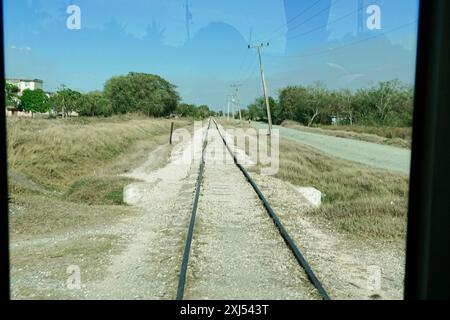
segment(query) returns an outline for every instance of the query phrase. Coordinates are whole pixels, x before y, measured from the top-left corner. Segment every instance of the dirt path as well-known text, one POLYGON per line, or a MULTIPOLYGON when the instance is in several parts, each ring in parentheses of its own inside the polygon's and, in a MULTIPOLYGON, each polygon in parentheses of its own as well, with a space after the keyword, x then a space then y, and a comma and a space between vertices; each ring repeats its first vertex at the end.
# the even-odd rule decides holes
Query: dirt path
POLYGON ((217 130, 211 128, 205 163, 205 170, 189 264, 187 284, 185 295, 185 299, 319 299, 318 294, 307 279, 305 274, 279 235, 273 223, 265 211, 253 190, 237 167, 233 163, 220 138, 217 130), (227 158, 226 165, 222 161, 214 162, 212 152, 219 153, 219 159, 227 158))
POLYGON ((190 163, 182 160, 191 158, 192 149, 195 143, 201 143, 201 136, 196 135, 196 139, 175 145, 167 165, 156 170, 154 166, 154 158, 157 154, 159 149, 155 150, 144 164, 127 175, 140 181, 127 186, 124 191, 124 199, 128 204, 139 207, 143 213, 140 217, 124 221, 119 228, 126 240, 120 253, 112 257, 106 274, 101 281, 86 286, 84 290, 86 298, 133 299, 173 299, 176 294, 179 267, 192 201, 192 192, 194 188, 197 171, 196 161, 190 163))

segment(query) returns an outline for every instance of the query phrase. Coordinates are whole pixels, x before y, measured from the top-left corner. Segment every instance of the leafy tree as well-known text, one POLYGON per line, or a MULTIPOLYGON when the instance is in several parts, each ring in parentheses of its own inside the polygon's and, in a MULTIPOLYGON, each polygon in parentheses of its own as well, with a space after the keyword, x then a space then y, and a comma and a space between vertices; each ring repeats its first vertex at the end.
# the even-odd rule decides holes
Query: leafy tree
POLYGON ((361 88, 354 92, 347 89, 335 90, 330 90, 320 83, 306 87, 299 86, 283 88, 279 94, 279 106, 281 110, 281 116, 282 120, 287 119, 297 121, 309 126, 315 123, 325 124, 329 124, 332 117, 336 117, 340 123, 344 122, 351 125, 356 123, 368 125, 377 125, 410 126, 412 122, 413 96, 413 90, 412 86, 405 86, 398 80, 383 82, 369 88, 361 88))
POLYGON ((15 108, 17 106, 19 89, 18 87, 12 84, 5 82, 5 98, 6 106, 15 108))
POLYGON ((354 107, 361 123, 372 125, 410 125, 412 121, 413 91, 411 87, 405 86, 398 80, 381 82, 377 85, 372 87, 359 89, 355 94, 355 102, 354 107))
POLYGON ((202 119, 208 118, 210 116, 210 112, 209 107, 205 105, 202 105, 198 107, 198 117, 200 117, 202 119))
POLYGON ((264 100, 263 98, 256 98, 254 102, 247 107, 248 111, 248 116, 250 120, 261 121, 259 120, 264 120, 264 100))
POLYGON ((23 109, 32 113, 32 115, 37 112, 42 113, 48 111, 49 106, 48 102, 48 98, 44 91, 40 89, 33 90, 27 89, 24 90, 20 99, 20 104, 23 109))
POLYGON ((106 96, 111 102, 113 113, 141 112, 154 117, 166 116, 175 111, 180 99, 175 86, 162 78, 156 75, 141 73, 130 73, 124 76, 113 77, 106 82, 104 90, 106 96))
POLYGON ((328 107, 329 97, 327 89, 323 83, 318 82, 314 85, 309 87, 308 90, 309 93, 306 108, 306 112, 308 119, 307 127, 309 127, 313 124, 317 117, 319 117, 326 109, 328 107))
POLYGON ((110 116, 112 113, 112 109, 110 101, 105 97, 103 93, 98 91, 94 91, 89 93, 82 96, 81 102, 77 111, 81 116, 110 116))
POLYGON ((282 110, 278 102, 274 98, 270 97, 269 98, 269 104, 271 112, 272 122, 273 124, 278 125, 282 123, 284 119, 282 112, 282 110))
POLYGON ((282 112, 284 119, 296 120, 303 123, 303 119, 299 119, 297 114, 297 110, 300 109, 299 104, 306 100, 305 96, 307 92, 305 88, 299 87, 289 86, 284 88, 279 91, 279 102, 282 112))
POLYGON ((308 120, 307 109, 308 102, 310 94, 308 88, 303 87, 299 86, 290 86, 280 90, 279 98, 279 103, 282 114, 283 119, 286 120, 286 119, 293 120, 306 124, 308 120))
POLYGON ((196 106, 192 104, 181 103, 177 106, 176 111, 176 112, 179 116, 183 117, 198 118, 198 113, 197 108, 196 106))
MULTIPOLYGON (((249 114, 248 109, 243 109, 241 110, 242 118, 243 119, 249 119, 249 114)), ((221 111, 219 111, 219 116, 222 116, 223 114, 223 112, 221 111)))
POLYGON ((210 110, 208 106, 206 105, 197 106, 194 104, 192 104, 181 103, 177 106, 176 110, 176 114, 177 114, 182 117, 188 117, 196 119, 204 119, 210 116, 212 116, 216 115, 216 112, 210 110))
POLYGON ((342 89, 338 91, 331 92, 329 98, 329 110, 328 115, 331 117, 336 117, 338 124, 342 124, 344 123, 352 125, 354 121, 354 115, 353 96, 352 92, 348 89, 342 89))
POLYGON ((72 111, 78 111, 82 109, 83 103, 83 96, 81 93, 68 88, 66 86, 62 85, 57 93, 51 97, 50 102, 50 106, 53 110, 57 112, 61 112, 62 116, 65 117, 72 111))
MULTIPOLYGON (((248 119, 267 122, 268 121, 265 100, 263 97, 258 97, 260 98, 255 99, 254 103, 250 104, 247 108, 248 112, 248 119)), ((271 111, 272 121, 275 125, 281 123, 282 119, 282 113, 276 100, 269 96, 269 104, 271 111)))

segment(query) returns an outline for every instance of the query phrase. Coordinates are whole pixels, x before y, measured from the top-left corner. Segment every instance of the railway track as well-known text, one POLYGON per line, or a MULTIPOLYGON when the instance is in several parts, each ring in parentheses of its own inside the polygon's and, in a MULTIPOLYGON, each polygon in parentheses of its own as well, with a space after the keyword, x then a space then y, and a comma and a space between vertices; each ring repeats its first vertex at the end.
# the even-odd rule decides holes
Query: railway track
MULTIPOLYGON (((194 201, 184 251, 179 278, 177 294, 176 299, 181 301, 184 297, 187 280, 187 274, 191 249, 200 197, 202 183, 205 170, 205 158, 208 141, 208 134, 211 129, 216 130, 221 140, 225 146, 234 163, 251 186, 257 197, 276 227, 278 233, 282 238, 297 262, 299 267, 304 271, 308 279, 322 299, 329 300, 330 298, 328 294, 294 241, 289 234, 263 194, 255 182, 248 173, 246 169, 239 163, 235 154, 230 147, 221 132, 218 124, 214 119, 210 119, 208 125, 202 146, 202 152, 199 169, 199 173, 197 178, 194 201)), ((276 273, 275 269, 273 272, 276 273)))

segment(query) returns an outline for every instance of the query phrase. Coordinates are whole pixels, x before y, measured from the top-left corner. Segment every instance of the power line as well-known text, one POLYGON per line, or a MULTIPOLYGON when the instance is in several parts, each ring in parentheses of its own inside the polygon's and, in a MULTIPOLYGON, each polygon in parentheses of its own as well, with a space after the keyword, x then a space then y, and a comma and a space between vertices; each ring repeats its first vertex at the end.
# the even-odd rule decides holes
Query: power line
POLYGON ((336 50, 340 50, 349 47, 378 38, 390 33, 394 32, 409 26, 418 22, 418 19, 417 19, 413 21, 399 26, 388 30, 388 31, 378 34, 374 36, 359 40, 337 47, 331 48, 324 50, 317 51, 299 55, 285 56, 283 57, 286 58, 303 58, 315 55, 327 54, 336 50))
MULTIPOLYGON (((270 37, 272 37, 272 35, 277 33, 283 28, 288 27, 288 24, 295 20, 311 9, 315 6, 320 2, 323 0, 319 0, 313 3, 313 4, 290 19, 285 23, 281 25, 275 29, 270 33, 270 37)), ((268 37, 265 38, 269 38, 269 35, 268 37)))
POLYGON ((310 17, 311 18, 305 20, 301 23, 290 28, 290 31, 294 30, 310 21, 321 14, 327 11, 328 10, 330 10, 332 6, 337 5, 335 4, 342 0, 335 0, 334 3, 333 3, 322 10, 318 12, 314 15, 310 17))
POLYGON ((248 50, 247 50, 242 60, 241 59, 241 63, 239 69, 237 78, 235 80, 241 76, 244 72, 243 71, 243 67, 245 63, 247 60, 247 58, 249 54, 248 50))
MULTIPOLYGON (((241 82, 242 81, 238 81, 239 76, 244 75, 243 68, 243 67, 245 64, 249 55, 249 51, 247 50, 242 60, 241 61, 240 68, 239 66, 238 76, 235 80, 239 82, 241 82)), ((248 40, 250 44, 252 40, 252 30, 250 27, 249 34, 249 38, 248 40)), ((248 70, 249 66, 248 64, 246 70, 248 70)), ((250 61, 254 61, 253 59, 250 61)))
MULTIPOLYGON (((258 64, 258 60, 256 59, 254 59, 252 64, 250 66, 252 67, 247 69, 249 70, 246 71, 251 71, 246 73, 248 74, 244 77, 240 79, 242 80, 238 82, 243 83, 244 83, 252 77, 255 73, 257 69, 258 64)), ((257 58, 257 54, 256 52, 254 57, 257 58)))
MULTIPOLYGON (((358 12, 360 10, 359 8, 357 9, 352 11, 347 14, 336 19, 323 25, 319 26, 308 31, 294 36, 288 37, 289 40, 296 39, 300 37, 305 36, 330 25, 340 21, 358 12)), ((367 7, 371 5, 377 4, 380 1, 378 0, 375 1, 367 5, 367 7)))
MULTIPOLYGON (((291 27, 289 30, 290 31, 294 30, 305 24, 318 16, 323 13, 331 9, 331 7, 337 4, 337 3, 342 0, 335 0, 334 3, 333 3, 321 10, 315 14, 309 17, 308 19, 304 20, 300 23, 291 27)), ((281 34, 280 34, 276 37, 269 39, 271 41, 279 38, 283 36, 282 32, 281 34)))

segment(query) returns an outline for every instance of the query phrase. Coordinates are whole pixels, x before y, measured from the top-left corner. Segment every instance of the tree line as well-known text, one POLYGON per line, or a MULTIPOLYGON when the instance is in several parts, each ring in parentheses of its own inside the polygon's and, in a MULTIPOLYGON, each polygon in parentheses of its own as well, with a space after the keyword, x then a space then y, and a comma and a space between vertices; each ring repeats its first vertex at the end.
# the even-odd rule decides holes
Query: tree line
POLYGON ((32 90, 27 89, 19 96, 19 89, 11 84, 5 84, 5 96, 7 105, 16 109, 36 113, 60 114, 64 117, 75 111, 81 116, 110 116, 115 114, 136 113, 141 113, 151 117, 166 117, 172 115, 197 118, 204 118, 215 114, 205 105, 197 106, 180 103, 180 96, 176 90, 176 86, 159 76, 151 74, 132 72, 126 75, 112 77, 105 83, 103 91, 95 91, 87 93, 81 93, 61 85, 57 92, 49 95, 40 89, 32 90))
MULTIPOLYGON (((413 102, 413 86, 404 85, 398 80, 382 82, 368 88, 363 88, 353 91, 348 89, 330 90, 321 82, 308 86, 289 86, 281 89, 277 100, 271 97, 269 99, 273 124, 280 124, 287 119, 299 122, 307 126, 337 124, 353 125, 354 124, 376 126, 394 126, 403 127, 412 126, 413 102)), ((245 115, 248 119, 267 122, 266 106, 263 98, 258 98, 248 106, 245 115)))

